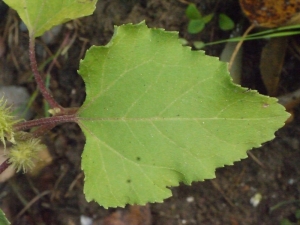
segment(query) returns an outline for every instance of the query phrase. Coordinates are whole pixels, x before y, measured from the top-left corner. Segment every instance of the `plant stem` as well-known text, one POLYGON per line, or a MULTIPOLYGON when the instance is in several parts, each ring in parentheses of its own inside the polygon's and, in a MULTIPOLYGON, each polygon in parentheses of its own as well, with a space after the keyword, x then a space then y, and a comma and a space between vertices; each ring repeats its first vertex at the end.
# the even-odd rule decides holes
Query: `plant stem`
POLYGON ((50 129, 59 124, 69 122, 77 122, 78 120, 76 114, 73 114, 69 115, 65 115, 55 116, 47 118, 44 118, 27 121, 21 122, 15 125, 14 128, 15 131, 20 131, 29 129, 35 127, 39 126, 44 127, 42 126, 47 127, 48 124, 50 128, 50 129))
POLYGON ((51 107, 52 108, 58 108, 62 111, 65 109, 57 103, 47 89, 39 72, 38 73, 38 69, 35 54, 35 38, 31 35, 30 34, 29 41, 29 55, 31 68, 35 78, 37 84, 39 89, 41 92, 44 98, 49 104, 51 107))
POLYGON ((251 24, 244 33, 241 39, 236 46, 228 64, 228 69, 230 72, 233 63, 239 50, 241 47, 241 46, 249 32, 254 29, 255 25, 256 24, 251 24))
POLYGON ((9 167, 10 163, 9 164, 9 159, 6 159, 0 166, 0 174, 1 174, 9 167))

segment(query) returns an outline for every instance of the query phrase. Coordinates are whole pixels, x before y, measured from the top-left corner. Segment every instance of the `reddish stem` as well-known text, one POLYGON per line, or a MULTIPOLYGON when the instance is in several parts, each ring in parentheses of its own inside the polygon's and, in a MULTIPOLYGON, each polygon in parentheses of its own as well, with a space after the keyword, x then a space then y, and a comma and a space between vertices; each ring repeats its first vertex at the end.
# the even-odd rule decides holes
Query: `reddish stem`
POLYGON ((6 159, 0 166, 0 174, 1 174, 9 167, 10 163, 9 164, 9 159, 6 159))
POLYGON ((62 111, 65 109, 57 103, 47 89, 40 74, 39 74, 36 60, 35 53, 35 38, 32 36, 30 36, 29 39, 29 55, 31 67, 32 70, 37 84, 39 89, 41 92, 44 98, 49 104, 51 107, 52 108, 58 108, 62 111))
POLYGON ((65 115, 55 116, 47 118, 36 119, 34 120, 26 121, 19 123, 14 126, 14 130, 17 131, 27 130, 28 129, 39 126, 44 127, 51 127, 50 129, 59 124, 69 122, 77 122, 78 120, 78 119, 75 113, 71 115, 65 115))
POLYGON ((32 136, 37 138, 44 135, 49 131, 57 125, 48 124, 47 125, 43 125, 38 128, 32 132, 31 133, 32 136))

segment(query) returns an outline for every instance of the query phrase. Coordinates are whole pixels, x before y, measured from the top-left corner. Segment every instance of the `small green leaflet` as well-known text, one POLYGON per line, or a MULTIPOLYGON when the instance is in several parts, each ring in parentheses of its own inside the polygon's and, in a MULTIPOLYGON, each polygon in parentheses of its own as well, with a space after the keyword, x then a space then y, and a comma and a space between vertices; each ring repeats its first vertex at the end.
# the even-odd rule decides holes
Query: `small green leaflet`
POLYGON ((227 30, 231 30, 233 29, 235 25, 232 19, 225 14, 221 13, 219 15, 219 26, 222 30, 226 31, 227 30))
POLYGON ((203 18, 202 17, 202 16, 200 12, 197 8, 195 4, 191 3, 190 3, 187 8, 185 12, 186 16, 191 20, 195 20, 203 18))
POLYGON ((10 223, 7 219, 3 211, 0 209, 0 225, 10 225, 10 223))
POLYGON ((144 204, 148 202, 160 202, 171 196, 170 186, 176 186, 181 182, 186 184, 215 177, 215 169, 247 157, 246 151, 254 147, 259 147, 262 143, 274 138, 274 132, 283 125, 288 115, 275 98, 260 95, 255 91, 249 91, 233 83, 227 71, 227 64, 220 62, 217 58, 206 56, 203 51, 193 51, 188 47, 184 47, 179 43, 177 32, 167 32, 161 29, 149 29, 143 22, 136 25, 129 24, 116 27, 112 40, 105 46, 91 47, 86 54, 85 59, 81 61, 79 71, 86 85, 86 100, 78 112, 79 124, 86 137, 86 143, 82 157, 82 168, 85 174, 84 192, 88 201, 94 200, 104 207, 115 207, 127 204, 144 204))
POLYGON ((74 19, 92 14, 95 9, 95 5, 98 0, 4 0, 4 2, 17 11, 19 15, 28 28, 30 36, 38 37, 42 35, 46 31, 50 29, 54 26, 74 19))

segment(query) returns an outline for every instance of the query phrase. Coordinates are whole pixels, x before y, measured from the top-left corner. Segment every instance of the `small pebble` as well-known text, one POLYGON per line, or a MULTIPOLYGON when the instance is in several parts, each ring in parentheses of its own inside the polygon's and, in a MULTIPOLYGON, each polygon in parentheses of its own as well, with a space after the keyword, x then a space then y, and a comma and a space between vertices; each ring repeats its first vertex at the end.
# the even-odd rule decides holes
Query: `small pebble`
POLYGON ((82 215, 80 217, 80 221, 81 225, 92 225, 93 221, 93 219, 89 217, 82 215))
POLYGON ((255 207, 257 207, 259 204, 262 198, 262 195, 260 193, 256 193, 250 200, 250 203, 255 207))
POLYGON ((41 38, 44 42, 46 44, 52 44, 54 43, 56 38, 57 38, 61 31, 63 26, 62 25, 57 25, 50 29, 52 30, 47 31, 43 34, 41 38))
POLYGON ((3 97, 7 104, 7 106, 11 106, 11 109, 14 114, 19 118, 23 118, 26 120, 30 119, 32 115, 32 113, 28 107, 27 109, 27 105, 30 99, 30 96, 27 91, 28 90, 23 87, 15 86, 0 86, 0 99, 3 97))
POLYGON ((192 196, 188 197, 186 199, 187 203, 188 201, 189 203, 194 202, 194 197, 192 196))
POLYGON ((19 29, 23 32, 27 32, 28 31, 27 27, 23 21, 21 21, 21 23, 19 25, 19 29))
POLYGON ((293 185, 295 182, 296 181, 292 178, 288 180, 288 184, 291 185, 293 185))

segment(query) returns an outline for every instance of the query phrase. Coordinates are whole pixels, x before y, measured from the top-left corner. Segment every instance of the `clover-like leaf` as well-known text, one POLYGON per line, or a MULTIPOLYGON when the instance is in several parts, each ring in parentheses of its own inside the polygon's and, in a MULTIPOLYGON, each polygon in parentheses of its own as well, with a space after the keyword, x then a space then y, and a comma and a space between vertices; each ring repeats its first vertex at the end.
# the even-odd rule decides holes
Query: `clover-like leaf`
POLYGON ((219 27, 223 30, 225 31, 233 29, 235 25, 233 20, 225 14, 221 13, 219 15, 219 27))
POLYGON ((17 11, 19 15, 27 27, 31 36, 37 37, 41 35, 46 31, 50 29, 54 26, 68 21, 74 19, 92 14, 95 9, 95 5, 98 0, 4 0, 4 2, 17 11))
POLYGON ((204 29, 205 25, 205 21, 202 19, 198 19, 196 20, 190 20, 188 24, 188 32, 192 34, 195 34, 200 32, 204 29))
POLYGON ((172 194, 168 187, 176 186, 181 182, 186 184, 215 177, 215 169, 247 157, 246 151, 254 147, 259 147, 261 143, 274 138, 274 132, 283 125, 288 116, 283 107, 277 103, 276 99, 260 95, 255 91, 249 91, 233 83, 227 71, 227 65, 214 57, 206 56, 203 51, 193 51, 188 47, 182 47, 175 32, 167 32, 161 29, 150 29, 143 23, 135 25, 129 24, 116 27, 112 40, 105 46, 91 47, 86 54, 85 59, 81 62, 79 71, 86 84, 86 99, 78 114, 78 122, 86 137, 86 143, 82 157, 82 165, 85 175, 84 191, 88 200, 95 200, 104 207, 124 206, 126 204, 144 204, 148 202, 161 202, 172 194))
POLYGON ((186 15, 189 19, 194 20, 201 19, 202 17, 201 13, 200 12, 197 8, 195 4, 191 3, 190 3, 187 8, 185 14, 186 12, 186 15))

